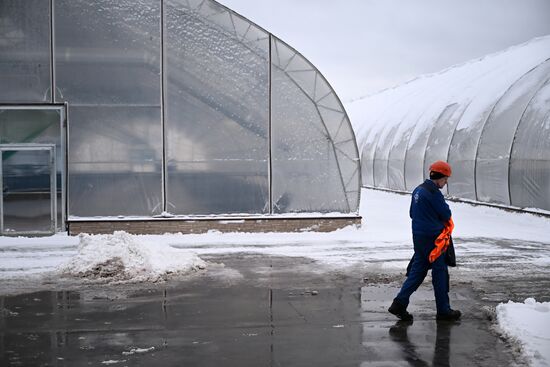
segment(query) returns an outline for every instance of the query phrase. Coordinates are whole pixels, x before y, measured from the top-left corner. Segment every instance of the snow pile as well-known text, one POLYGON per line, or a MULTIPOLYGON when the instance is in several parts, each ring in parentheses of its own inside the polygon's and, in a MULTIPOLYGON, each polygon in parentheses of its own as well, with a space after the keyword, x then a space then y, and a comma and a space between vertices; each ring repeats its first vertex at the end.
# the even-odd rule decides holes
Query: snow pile
POLYGON ((525 355, 529 358, 532 366, 550 366, 550 302, 537 303, 534 298, 527 298, 524 303, 517 303, 510 301, 506 304, 502 303, 496 307, 498 324, 503 333, 508 337, 516 341, 521 345, 525 355))
POLYGON ((155 350, 155 346, 148 348, 131 348, 130 351, 126 352, 127 351, 122 352, 123 355, 130 355, 138 353, 145 353, 150 352, 155 350))
POLYGON ((121 231, 117 231, 112 235, 90 235, 84 234, 80 235, 80 241, 76 255, 56 269, 64 275, 92 280, 99 280, 109 282, 153 282, 165 280, 170 276, 185 274, 191 271, 205 268, 205 262, 192 252, 187 250, 177 249, 161 243, 140 243, 136 237, 121 231))
POLYGON ((102 361, 101 363, 107 365, 122 363, 126 362, 126 360, 104 360, 106 361, 102 361))

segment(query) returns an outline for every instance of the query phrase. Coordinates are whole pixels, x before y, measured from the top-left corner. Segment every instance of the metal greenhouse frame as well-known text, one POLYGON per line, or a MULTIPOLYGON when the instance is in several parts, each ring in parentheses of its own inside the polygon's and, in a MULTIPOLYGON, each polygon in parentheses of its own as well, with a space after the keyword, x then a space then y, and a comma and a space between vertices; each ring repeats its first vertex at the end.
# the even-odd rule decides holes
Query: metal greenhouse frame
MULTIPOLYGON (((62 105, 66 130, 56 132, 67 139, 58 155, 67 158, 56 165, 67 182, 63 187, 63 220, 77 232, 90 225, 100 232, 121 228, 133 231, 126 223, 154 221, 271 218, 335 218, 343 224, 358 223, 361 178, 359 156, 355 135, 342 103, 321 73, 297 51, 274 35, 213 0, 140 0, 133 2, 66 0, 5 0, 0 6, 6 20, 0 48, 0 82, 5 86, 0 93, 0 133, 5 132, 1 144, 20 144, 26 127, 21 121, 32 117, 9 114, 13 107, 35 109, 41 106, 62 105)), ((39 144, 46 138, 36 133, 29 142, 39 144)), ((19 175, 13 166, 5 166, 15 181, 19 175)), ((155 231, 143 224, 136 232, 155 231)), ((29 169, 19 180, 32 180, 29 169)), ((41 122, 31 120, 29 128, 41 122)))

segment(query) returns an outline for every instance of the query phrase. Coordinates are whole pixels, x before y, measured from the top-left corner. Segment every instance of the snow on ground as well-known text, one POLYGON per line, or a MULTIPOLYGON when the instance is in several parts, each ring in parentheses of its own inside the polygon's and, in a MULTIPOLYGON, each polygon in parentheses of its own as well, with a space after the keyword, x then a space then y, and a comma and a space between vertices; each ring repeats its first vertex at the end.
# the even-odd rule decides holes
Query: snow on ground
MULTIPOLYGON (((408 214, 410 196, 374 190, 363 189, 360 213, 363 217, 362 228, 349 227, 329 233, 304 232, 300 233, 222 233, 214 231, 204 234, 129 235, 122 241, 135 241, 141 248, 139 256, 149 259, 152 263, 150 270, 157 272, 165 264, 167 272, 174 271, 173 252, 179 249, 191 250, 199 256, 204 255, 251 252, 269 255, 307 257, 338 269, 362 264, 375 263, 383 269, 402 270, 403 263, 408 261, 412 253, 410 221, 408 214)), ((506 259, 521 267, 532 266, 546 268, 550 262, 550 218, 524 213, 509 212, 495 208, 450 202, 456 227, 453 234, 459 260, 465 269, 482 265, 490 258, 506 259)), ((48 273, 70 270, 78 272, 76 266, 83 267, 84 255, 90 262, 96 254, 99 262, 107 260, 101 244, 116 237, 89 236, 81 238, 57 234, 49 237, 35 238, 16 237, 0 237, 0 279, 22 279, 35 278, 48 273), (67 262, 74 257, 73 269, 67 262), (81 239, 88 244, 81 246, 78 254, 81 239)), ((129 252, 132 246, 125 244, 129 252)))
POLYGON ((538 303, 533 298, 529 298, 523 303, 517 303, 509 301, 507 304, 502 303, 497 306, 497 319, 502 332, 508 337, 516 341, 521 345, 523 352, 529 359, 531 366, 550 366, 550 302, 538 303))
POLYGON ((134 236, 119 231, 111 235, 88 235, 84 234, 79 236, 80 242, 76 254, 65 262, 57 267, 57 271, 61 274, 89 280, 100 280, 112 282, 153 282, 166 279, 169 275, 189 273, 194 270, 205 268, 206 264, 192 252, 188 250, 177 249, 164 244, 159 245, 149 242, 141 242, 134 236))
MULTIPOLYGON (((14 287, 25 288, 25 284, 39 284, 42 278, 51 283, 62 275, 71 275, 78 280, 84 275, 89 279, 101 278, 102 272, 114 272, 116 281, 141 280, 162 280, 172 273, 180 273, 205 264, 198 258, 233 253, 255 253, 268 255, 312 258, 324 266, 345 270, 359 267, 364 270, 382 274, 402 272, 412 254, 409 210, 410 196, 363 188, 360 213, 363 217, 362 228, 349 227, 329 233, 226 233, 146 235, 134 236, 122 233, 106 236, 90 236, 72 237, 62 234, 41 238, 20 238, 0 237, 0 293, 12 291, 14 287)), ((524 293, 532 291, 515 280, 534 276, 544 280, 550 278, 550 218, 526 213, 509 212, 496 208, 449 202, 456 227, 453 234, 459 267, 453 270, 453 278, 471 279, 478 283, 482 281, 505 281, 504 286, 524 287, 524 293)), ((548 309, 548 304, 534 304, 530 301, 525 304, 509 304, 498 306, 498 319, 505 334, 515 338, 525 345, 526 352, 532 355, 539 365, 549 365, 550 359, 547 352, 549 326, 541 335, 538 325, 549 324, 550 312, 541 312, 541 307, 548 309), (532 328, 522 316, 536 313, 538 321, 532 328), (546 347, 540 349, 540 340, 546 347)))

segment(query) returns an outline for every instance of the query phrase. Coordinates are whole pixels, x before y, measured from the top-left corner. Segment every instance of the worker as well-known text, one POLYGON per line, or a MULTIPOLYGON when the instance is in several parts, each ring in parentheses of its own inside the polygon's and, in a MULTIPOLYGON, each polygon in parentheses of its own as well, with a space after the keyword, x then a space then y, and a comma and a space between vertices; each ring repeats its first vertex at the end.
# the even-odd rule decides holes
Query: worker
POLYGON ((448 262, 454 262, 454 249, 452 249, 452 259, 447 253, 452 242, 451 233, 454 226, 451 216, 451 211, 440 190, 446 185, 452 173, 451 166, 445 161, 436 161, 429 167, 429 178, 415 189, 412 194, 410 210, 410 216, 412 220, 412 231, 414 247, 414 254, 409 265, 406 279, 401 289, 393 301, 388 311, 404 321, 413 321, 413 316, 407 310, 410 296, 416 291, 426 277, 428 270, 432 269, 432 282, 434 290, 437 311, 436 320, 442 320, 455 321, 460 319, 461 311, 451 309, 448 295, 449 285, 448 262))

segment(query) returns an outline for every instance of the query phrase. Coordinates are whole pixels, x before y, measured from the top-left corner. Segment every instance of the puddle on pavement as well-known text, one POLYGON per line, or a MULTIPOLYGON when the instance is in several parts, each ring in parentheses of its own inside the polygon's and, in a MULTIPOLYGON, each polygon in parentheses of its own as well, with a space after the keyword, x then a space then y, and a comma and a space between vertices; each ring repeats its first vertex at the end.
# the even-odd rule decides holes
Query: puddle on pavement
MULTIPOLYGON (((250 265, 229 264, 244 274, 246 279, 229 285, 212 278, 204 278, 182 283, 160 285, 153 289, 129 290, 122 287, 106 287, 77 291, 48 291, 0 297, 0 366, 77 366, 100 365, 131 366, 173 366, 190 365, 213 366, 349 366, 432 365, 463 365, 506 366, 511 364, 511 356, 502 342, 490 332, 490 324, 475 308, 479 307, 465 290, 454 289, 457 306, 466 311, 466 318, 459 324, 435 323, 432 295, 429 291, 419 291, 414 302, 415 323, 401 324, 385 311, 396 290, 392 285, 363 284, 360 280, 338 275, 307 275, 294 273, 288 265, 281 271, 282 263, 255 259, 261 271, 256 275, 250 265), (278 268, 271 280, 266 274, 266 266, 278 268), (263 276, 262 281, 255 281, 257 275, 263 276)), ((250 259, 242 259, 242 264, 249 263, 250 259)))

